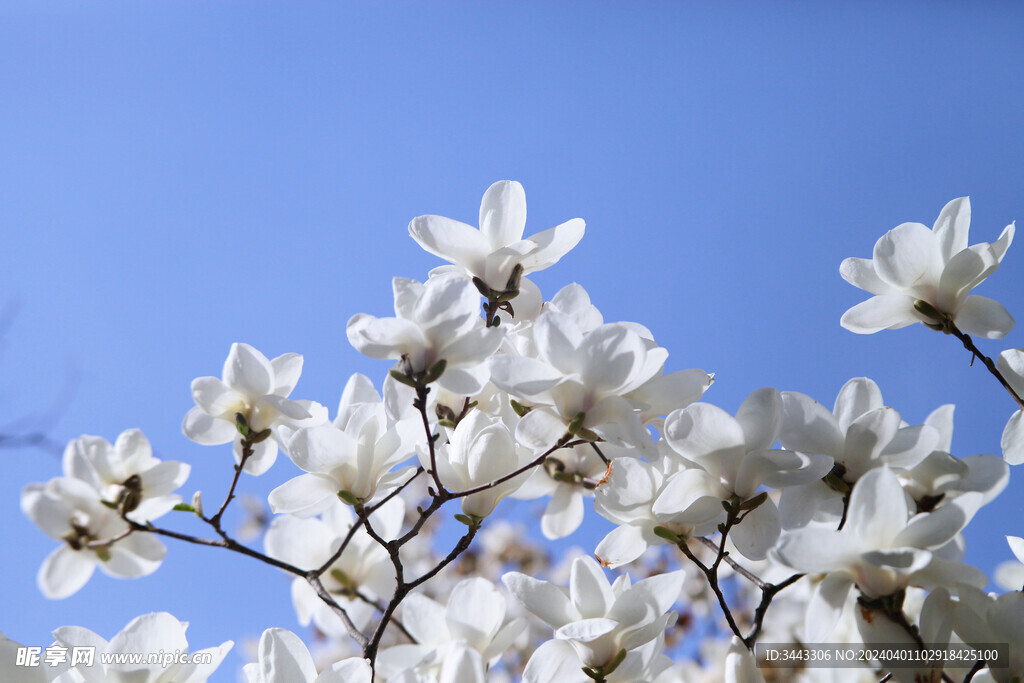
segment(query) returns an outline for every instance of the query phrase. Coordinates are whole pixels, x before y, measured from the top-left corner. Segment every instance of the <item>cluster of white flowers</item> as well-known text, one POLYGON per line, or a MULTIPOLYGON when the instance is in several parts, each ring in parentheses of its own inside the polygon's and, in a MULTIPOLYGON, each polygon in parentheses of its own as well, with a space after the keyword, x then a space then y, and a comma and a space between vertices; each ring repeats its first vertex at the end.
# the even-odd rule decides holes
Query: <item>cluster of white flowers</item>
MULTIPOLYGON (((260 637, 256 662, 244 668, 250 683, 312 682, 469 683, 506 680, 665 683, 700 680, 764 681, 753 649, 761 635, 779 642, 892 642, 911 649, 1009 642, 1008 660, 970 662, 972 680, 1019 681, 1024 674, 1024 593, 986 595, 987 576, 964 562, 963 528, 1008 485, 1009 465, 1024 463, 1024 410, 1013 413, 1002 437, 1004 455, 952 456, 953 406, 940 406, 920 425, 908 425, 867 377, 849 380, 830 409, 804 394, 767 387, 755 390, 733 414, 702 400, 714 377, 701 369, 665 373, 667 353, 639 323, 605 321, 582 286, 572 283, 547 300, 526 275, 556 264, 584 236, 583 220, 574 219, 525 239, 526 200, 520 184, 503 180, 486 190, 477 228, 438 215, 415 218, 408 231, 421 247, 451 264, 434 269, 425 282, 395 278, 394 317, 355 314, 346 326, 349 343, 370 358, 395 361, 379 387, 362 374, 351 376, 333 421, 320 403, 289 399, 302 370, 302 356, 287 354, 271 360, 245 343, 232 346, 221 377, 196 378, 182 431, 201 445, 233 444, 235 472, 228 495, 214 515, 171 494, 188 475, 188 465, 157 462, 139 431, 124 432, 115 444, 85 436, 67 446, 63 477, 24 489, 23 510, 61 545, 42 565, 39 586, 48 597, 66 597, 84 584, 96 565, 114 577, 142 576, 155 570, 165 551, 153 521, 173 508, 193 512, 218 534, 213 542, 176 533, 177 538, 239 550, 220 522, 243 472, 259 476, 273 465, 279 448, 303 472, 272 491, 263 553, 248 547, 245 553, 290 573, 297 623, 314 627, 333 643, 317 656, 291 631, 270 628, 260 637), (546 499, 540 530, 549 539, 572 537, 592 500, 595 512, 616 526, 598 545, 541 578, 544 561, 492 516, 505 498, 546 499), (687 620, 712 608, 725 619, 710 629, 728 641, 709 648, 704 667, 679 659, 687 620), (464 535, 448 551, 432 535, 440 511, 457 502, 464 535), (640 580, 607 571, 627 566, 640 580)), ((958 338, 977 356, 970 334, 1002 339, 1014 322, 1001 304, 969 292, 999 267, 1014 236, 1011 224, 995 243, 966 246, 971 206, 965 197, 948 203, 931 230, 917 222, 900 225, 876 242, 873 258, 844 260, 841 276, 875 296, 845 313, 842 325, 860 334, 921 323, 958 338)), ((942 662, 901 669, 885 659, 842 674, 837 680, 856 680, 877 669, 900 681, 941 680, 942 662)), ((1024 348, 985 364, 1024 409, 1024 348)), ((1001 578, 1019 588, 1024 574, 1016 564, 1001 569, 1001 578)), ((800 680, 827 680, 837 671, 806 669, 800 680)), ((182 671, 175 680, 202 681, 211 669, 182 671)), ((1012 550, 1024 562, 1024 540, 1010 536, 1012 550)), ((80 631, 60 630, 58 640, 88 639, 80 631)))

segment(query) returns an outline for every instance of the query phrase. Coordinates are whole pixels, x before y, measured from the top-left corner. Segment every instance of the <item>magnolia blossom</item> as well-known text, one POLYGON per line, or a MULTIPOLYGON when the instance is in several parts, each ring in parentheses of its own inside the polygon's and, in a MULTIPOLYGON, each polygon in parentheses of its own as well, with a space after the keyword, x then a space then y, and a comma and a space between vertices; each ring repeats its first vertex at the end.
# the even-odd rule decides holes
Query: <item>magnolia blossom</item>
POLYGON ((584 333, 570 316, 548 309, 534 323, 532 333, 540 358, 535 358, 506 354, 495 356, 491 363, 492 381, 501 389, 534 405, 543 405, 525 416, 517 428, 516 436, 519 441, 536 450, 548 449, 571 425, 577 434, 588 431, 598 437, 619 445, 641 445, 646 435, 632 403, 624 397, 659 373, 668 354, 662 347, 649 348, 642 337, 628 325, 620 323, 605 324, 584 333))
MULTIPOLYGON (((800 452, 824 454, 833 457, 837 479, 851 485, 870 470, 884 465, 902 471, 914 468, 937 449, 943 436, 933 424, 907 426, 897 411, 885 405, 880 390, 875 382, 867 378, 853 378, 842 387, 831 411, 810 397, 797 392, 782 392, 783 414, 778 440, 785 448, 800 452)), ((834 526, 842 516, 842 493, 819 481, 783 489, 779 507, 784 528, 805 527, 812 519, 834 526)))
POLYGON ((404 375, 424 377, 439 372, 436 380, 442 387, 461 395, 472 395, 480 391, 488 377, 487 367, 482 364, 500 345, 504 332, 500 327, 487 328, 479 313, 480 295, 471 283, 455 275, 446 275, 430 279, 425 283, 396 277, 393 282, 395 318, 379 318, 366 314, 356 314, 347 323, 347 335, 350 343, 361 353, 375 359, 401 359, 394 370, 404 375))
MULTIPOLYGON (((479 214, 479 230, 467 224, 440 216, 428 215, 417 217, 409 224, 409 233, 424 250, 454 265, 437 269, 433 274, 455 271, 468 278, 477 277, 492 290, 505 291, 516 266, 521 266, 523 275, 545 269, 553 265, 579 242, 584 234, 585 224, 581 218, 576 218, 525 239, 526 201, 524 189, 520 183, 506 180, 493 183, 483 196, 479 214)), ((512 285, 520 290, 537 290, 533 284, 524 279, 512 285)))
POLYGON ((603 565, 615 568, 632 561, 644 553, 649 546, 670 543, 666 538, 655 533, 656 527, 662 527, 682 540, 712 533, 725 517, 721 502, 729 495, 715 477, 696 467, 681 468, 665 457, 661 468, 635 458, 617 458, 610 463, 610 474, 596 488, 595 510, 617 525, 597 546, 594 554, 603 565))
MULTIPOLYGON (((494 482, 529 464, 533 458, 529 451, 516 443, 508 429, 500 419, 491 417, 479 411, 473 411, 460 421, 454 430, 448 429, 448 445, 437 447, 435 455, 438 477, 446 488, 454 492, 463 491, 494 482)), ((509 479, 462 498, 462 509, 465 514, 481 518, 488 516, 500 500, 514 493, 531 473, 524 471, 509 479)), ((426 448, 420 446, 418 452, 422 466, 428 470, 433 466, 426 448)))
POLYGON ((846 311, 841 321, 843 327, 857 333, 873 333, 883 329, 897 329, 919 322, 933 325, 941 323, 941 319, 927 313, 917 301, 923 301, 935 314, 949 316, 963 332, 996 339, 1001 338, 1014 327, 1014 320, 1002 305, 990 299, 968 293, 997 269, 1013 239, 1015 227, 1009 224, 995 243, 981 243, 968 247, 970 216, 970 198, 964 197, 949 202, 943 209, 931 230, 921 223, 904 223, 891 230, 876 242, 872 259, 848 258, 841 263, 840 274, 848 282, 876 296, 846 311))
POLYGON ((203 649, 188 655, 188 644, 185 634, 188 622, 180 622, 169 613, 159 611, 135 618, 109 642, 90 630, 80 627, 60 627, 53 634, 58 644, 68 649, 89 646, 97 648, 92 666, 77 665, 56 679, 56 683, 90 683, 102 681, 106 683, 205 683, 233 646, 233 641, 226 641, 219 646, 203 649), (121 662, 106 655, 124 653, 165 654, 172 659, 141 663, 121 662), (182 663, 182 659, 188 659, 190 663, 182 663))
POLYGON ((850 589, 854 584, 868 599, 888 596, 911 585, 927 588, 960 583, 984 586, 988 578, 974 568, 941 558, 934 551, 946 545, 969 521, 968 513, 962 505, 974 503, 969 499, 982 495, 975 493, 965 494, 955 501, 932 512, 914 514, 896 475, 887 467, 872 469, 857 482, 850 497, 846 524, 841 530, 835 531, 823 528, 804 528, 784 533, 774 551, 774 559, 801 572, 829 574, 817 587, 808 607, 806 632, 828 634, 838 619, 850 589))
POLYGON ((22 491, 21 504, 23 512, 49 536, 63 543, 44 560, 37 577, 38 586, 46 597, 56 599, 68 597, 78 591, 89 579, 97 566, 108 575, 121 578, 134 578, 148 575, 157 569, 165 556, 166 548, 155 536, 147 533, 127 533, 129 528, 118 512, 103 504, 94 488, 80 479, 63 477, 53 479, 45 484, 39 483, 30 484, 22 491))
MULTIPOLYGON (((326 416, 322 407, 307 401, 294 401, 287 399, 301 375, 303 356, 291 353, 269 360, 260 352, 248 344, 234 343, 223 367, 222 378, 200 377, 192 381, 192 395, 197 405, 186 414, 182 427, 185 436, 202 445, 216 445, 232 442, 236 462, 241 463, 243 437, 239 429, 237 415, 241 415, 250 433, 255 436, 267 429, 275 430, 281 424, 296 425, 323 422, 326 416)), ((276 460, 278 445, 275 439, 265 438, 252 445, 253 454, 246 462, 244 471, 253 475, 264 474, 276 460)))
POLYGON ((185 482, 190 471, 189 464, 173 461, 163 462, 153 456, 149 442, 139 430, 133 429, 122 433, 113 445, 101 437, 85 435, 68 443, 63 455, 63 468, 65 476, 80 479, 95 488, 100 498, 123 512, 131 519, 140 523, 154 520, 171 510, 182 498, 171 493, 185 482))
POLYGON ((257 662, 246 664, 243 670, 249 683, 371 683, 373 675, 369 660, 354 657, 341 660, 332 664, 318 675, 313 659, 302 640, 292 632, 281 628, 269 628, 263 632, 259 642, 257 662))
MULTIPOLYGON (((820 479, 832 469, 832 457, 821 454, 772 449, 780 429, 782 418, 782 398, 777 390, 766 387, 751 394, 743 403, 734 418, 718 407, 705 403, 695 403, 668 416, 665 423, 665 439, 674 451, 690 462, 695 463, 717 478, 728 494, 725 499, 735 496, 740 503, 752 500, 762 485, 777 488, 811 483, 820 479)), ((745 515, 742 522, 732 530, 731 537, 739 552, 749 559, 764 559, 769 548, 773 546, 781 531, 780 517, 774 501, 766 497, 745 515)))
MULTIPOLYGON (((462 667, 481 672, 484 666, 493 666, 527 626, 525 619, 519 618, 506 622, 506 598, 491 582, 480 576, 461 580, 451 592, 446 605, 442 605, 419 592, 411 595, 402 603, 402 623, 415 639, 415 644, 397 645, 382 651, 378 660, 378 669, 383 676, 390 678, 406 670, 413 670, 419 675, 441 675, 439 680, 444 679, 444 670, 462 667), (468 648, 476 653, 476 657, 464 651, 468 648), (479 661, 482 666, 478 668, 474 661, 479 661)), ((483 682, 485 678, 473 676, 453 680, 467 683, 477 680, 483 682)))
POLYGON ((554 638, 570 642, 583 666, 599 669, 612 664, 622 650, 628 651, 641 647, 662 635, 667 625, 674 622, 675 612, 668 611, 679 596, 685 575, 682 571, 660 574, 632 584, 627 574, 619 576, 611 585, 600 567, 592 558, 580 557, 573 562, 568 590, 517 572, 506 573, 501 580, 524 607, 554 629, 554 638))
POLYGON ((422 435, 422 427, 409 419, 389 426, 384 406, 368 378, 358 374, 350 378, 340 402, 337 416, 332 424, 301 428, 293 432, 285 427, 281 428, 288 455, 297 466, 307 472, 274 489, 268 499, 274 513, 292 513, 310 517, 326 509, 334 497, 340 495, 351 501, 369 502, 381 487, 387 487, 410 476, 408 469, 391 472, 392 468, 413 455, 416 439, 422 435))
MULTIPOLYGON (((1007 423, 1002 435, 1001 444, 1004 457, 1010 465, 1018 465, 1024 463, 1024 409, 1018 409, 1011 417, 1007 423)), ((1002 352, 999 356, 997 362, 997 368, 1005 379, 1019 396, 1024 397, 1024 349, 1010 349, 1002 352)))

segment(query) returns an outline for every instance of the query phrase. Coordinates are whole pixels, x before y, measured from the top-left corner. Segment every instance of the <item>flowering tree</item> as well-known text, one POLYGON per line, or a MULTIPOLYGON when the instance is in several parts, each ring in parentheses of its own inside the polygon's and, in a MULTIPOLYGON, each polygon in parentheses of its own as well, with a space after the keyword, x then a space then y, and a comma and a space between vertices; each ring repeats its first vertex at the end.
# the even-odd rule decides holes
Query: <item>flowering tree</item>
MULTIPOLYGON (((291 352, 272 359, 245 343, 232 344, 220 376, 196 378, 182 431, 197 444, 231 447, 235 467, 223 498, 180 497, 190 466, 156 459, 143 433, 128 429, 114 441, 85 435, 66 446, 62 476, 24 488, 21 509, 58 544, 39 569, 39 590, 55 600, 76 593, 98 569, 116 578, 139 578, 158 570, 169 540, 239 553, 289 574, 297 622, 322 634, 312 652, 297 634, 279 627, 266 630, 245 675, 251 683, 306 681, 472 682, 487 680, 637 682, 806 680, 1011 681, 1024 678, 1024 593, 984 594, 989 578, 964 562, 963 528, 1007 486, 1010 466, 1024 461, 1024 349, 1006 350, 994 361, 976 347, 970 335, 1001 339, 1014 323, 1001 304, 970 292, 998 268, 1014 236, 1013 224, 994 242, 968 245, 969 199, 950 201, 932 227, 906 222, 878 239, 871 259, 847 258, 839 269, 844 279, 874 296, 843 314, 842 326, 860 334, 921 324, 957 339, 1017 402, 1002 436, 1003 455, 952 456, 953 406, 939 406, 921 425, 907 425, 870 378, 853 378, 842 388, 831 410, 805 394, 766 387, 752 392, 734 415, 702 399, 714 376, 700 369, 665 373, 666 351, 640 323, 606 322, 581 285, 569 284, 547 300, 528 276, 555 264, 584 237, 584 222, 577 218, 524 239, 527 201, 519 183, 502 180, 483 194, 478 228, 436 215, 412 220, 408 232, 422 248, 445 261, 424 281, 394 278, 394 317, 355 314, 346 325, 349 343, 370 358, 394 362, 380 383, 358 374, 349 378, 334 417, 317 401, 291 399, 302 372, 303 357, 291 352), (559 565, 499 518, 503 499, 547 499, 540 532, 549 540, 574 535, 590 508, 615 526, 588 556, 559 565), (245 480, 278 465, 281 450, 301 472, 269 494, 270 520, 261 547, 243 544, 222 522, 245 480), (209 528, 205 537, 175 531, 173 515, 194 515, 209 528), (439 532, 442 517, 462 524, 456 539, 439 532), (835 661, 841 644, 858 653, 855 661, 835 661), (703 667, 693 658, 700 637, 703 667)), ((184 624, 165 612, 139 616, 109 641, 84 628, 66 626, 54 631, 53 666, 33 667, 23 646, 0 639, 2 680, 111 681, 206 681, 233 643, 188 653, 184 624), (173 662, 77 661, 57 654, 85 646, 106 655, 129 651, 175 652, 173 662)), ((996 576, 1007 589, 1024 584, 1024 566, 1010 566, 996 576)), ((1024 540, 1010 536, 1010 548, 1024 563, 1024 540)))

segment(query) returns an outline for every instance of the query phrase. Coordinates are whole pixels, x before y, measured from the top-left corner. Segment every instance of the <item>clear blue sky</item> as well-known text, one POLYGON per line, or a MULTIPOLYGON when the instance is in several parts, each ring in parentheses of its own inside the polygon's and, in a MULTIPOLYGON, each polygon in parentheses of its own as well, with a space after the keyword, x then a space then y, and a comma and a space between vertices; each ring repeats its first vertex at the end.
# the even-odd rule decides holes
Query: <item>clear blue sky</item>
MULTIPOLYGON (((360 357, 345 341, 344 323, 355 313, 389 314, 392 276, 422 278, 438 262, 415 245, 405 231, 410 218, 432 212, 475 223, 480 195, 496 179, 517 179, 527 188, 529 234, 579 215, 587 221, 586 238, 557 266, 535 278, 548 297, 573 280, 584 285, 607 319, 643 322, 671 353, 668 370, 700 366, 718 376, 706 399, 731 411, 753 390, 765 385, 808 393, 828 405, 850 376, 876 378, 888 403, 913 424, 943 403, 957 403, 954 454, 994 453, 1013 404, 952 339, 918 327, 861 338, 839 327, 841 313, 866 296, 838 278, 844 256, 868 256, 877 237, 904 220, 931 223, 947 200, 969 193, 974 207, 971 242, 994 240, 1006 223, 1023 216, 1024 7, 1009 3, 620 3, 34 2, 0 4, 0 301, 21 305, 0 346, 0 422, 47 411, 72 368, 79 378, 50 435, 62 442, 88 432, 113 439, 126 428, 141 427, 161 457, 194 464, 187 491, 223 492, 232 459, 226 450, 194 445, 179 433, 193 377, 218 373, 232 341, 247 341, 268 354, 304 353, 307 369, 293 396, 335 405, 350 372, 382 377, 387 365, 360 357)), ((69 600, 48 602, 35 587, 35 572, 54 544, 21 515, 18 500, 23 485, 59 475, 59 458, 38 450, 5 451, 1 492, 0 629, 23 644, 48 645, 50 630, 65 623, 86 626, 109 638, 138 613, 165 609, 190 623, 190 644, 200 648, 281 626, 297 630, 286 579, 269 568, 219 552, 171 544, 165 565, 149 579, 119 582, 100 575, 69 600)), ((1009 489, 969 528, 968 558, 987 571, 1010 556, 1002 534, 1020 534, 1024 472, 1016 471, 1009 489)), ((1024 243, 1010 247, 1003 269, 978 289, 1024 320, 1024 243)), ((296 472, 286 459, 266 477, 243 480, 248 491, 263 495, 296 472)), ((215 680, 232 680, 243 659, 236 648, 215 680)), ((982 343, 990 354, 1023 342, 1017 329, 1002 343, 982 343)))

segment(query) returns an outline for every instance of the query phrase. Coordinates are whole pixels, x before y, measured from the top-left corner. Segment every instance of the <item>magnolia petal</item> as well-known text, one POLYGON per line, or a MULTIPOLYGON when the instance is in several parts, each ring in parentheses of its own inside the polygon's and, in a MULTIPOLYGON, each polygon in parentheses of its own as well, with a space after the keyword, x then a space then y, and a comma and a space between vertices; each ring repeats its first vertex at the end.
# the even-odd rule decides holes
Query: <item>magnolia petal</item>
MULTIPOLYGON (((278 449, 277 443, 272 439, 267 439, 252 446, 253 454, 246 462, 243 471, 253 476, 258 476, 263 474, 271 468, 276 460, 278 449)), ((235 439, 233 446, 233 451, 236 463, 241 463, 242 453, 240 439, 235 439)))
POLYGON ((1018 410, 1011 416, 1004 429, 1001 439, 1001 446, 1004 459, 1010 465, 1019 465, 1024 463, 1024 410, 1018 410))
POLYGON ((543 401, 550 404, 550 400, 544 401, 548 396, 548 392, 564 380, 563 374, 545 362, 536 359, 505 354, 499 354, 490 360, 490 379, 497 387, 513 396, 532 401, 543 401))
POLYGON ((191 440, 202 445, 219 445, 230 442, 237 434, 237 430, 233 421, 216 418, 204 412, 202 408, 196 406, 189 410, 182 423, 182 433, 191 440))
POLYGON ((942 263, 938 242, 930 229, 919 223, 903 223, 888 232, 875 243, 873 254, 873 260, 876 272, 883 281, 901 290, 907 290, 926 283, 930 273, 934 272, 942 263))
POLYGON ((326 474, 345 463, 355 463, 358 446, 354 439, 346 433, 331 425, 298 429, 287 441, 287 453, 296 466, 307 472, 326 474))
POLYGON ((997 368, 1013 389, 1020 395, 1024 395, 1024 349, 1009 349, 1000 353, 997 362, 997 368))
POLYGON ((368 314, 357 314, 348 321, 346 331, 349 342, 359 352, 369 357, 380 360, 397 358, 416 349, 423 349, 426 344, 419 326, 410 320, 395 318, 377 318, 368 314))
POLYGON ((485 193, 480 206, 479 219, 480 232, 487 240, 492 251, 517 242, 523 238, 527 215, 527 209, 525 192, 521 184, 515 181, 504 180, 492 184, 485 193))
POLYGON ((303 474, 288 481, 272 490, 268 497, 268 501, 272 511, 276 514, 290 513, 299 515, 304 517, 313 515, 323 511, 324 507, 320 504, 331 500, 338 492, 338 485, 327 477, 315 474, 303 474), (309 509, 314 507, 315 511, 309 509))
POLYGON ((554 637, 558 639, 568 640, 586 643, 591 642, 615 630, 620 625, 616 620, 601 617, 578 620, 565 625, 555 630, 554 637))
POLYGON ((953 418, 955 410, 955 405, 951 404, 946 404, 934 410, 926 418, 925 423, 937 431, 939 435, 939 440, 935 445, 935 449, 944 452, 949 453, 951 449, 953 426, 953 418))
POLYGON ((265 683, 273 683, 279 681, 294 681, 298 683, 311 683, 317 676, 316 668, 307 648, 296 634, 281 628, 269 628, 263 632, 259 642, 258 660, 259 674, 265 683))
POLYGON ((478 650, 459 644, 445 656, 438 679, 438 683, 486 683, 486 668, 478 650))
POLYGON ((932 231, 938 243, 943 262, 947 263, 957 254, 968 248, 968 237, 971 213, 970 197, 962 197, 949 201, 941 211, 933 226, 932 231))
POLYGON ((37 584, 44 596, 50 599, 63 599, 75 593, 85 585, 94 572, 97 562, 95 557, 92 553, 72 550, 67 544, 54 549, 44 561, 37 575, 37 584))
POLYGON ((133 534, 109 547, 110 559, 100 563, 99 568, 109 575, 120 578, 136 578, 149 575, 158 569, 166 554, 166 547, 156 536, 145 534, 133 534))
POLYGON ((672 449, 687 458, 696 461, 717 458, 720 453, 744 450, 745 438, 742 426, 729 414, 716 406, 706 403, 695 403, 682 410, 673 412, 666 418, 665 429, 665 437, 672 449))
MULTIPOLYGON (((905 528, 898 533, 892 541, 894 547, 904 546, 913 548, 930 549, 939 548, 951 540, 968 523, 969 518, 960 505, 954 501, 940 506, 931 512, 918 514, 911 518, 905 528)), ((965 496, 980 497, 977 493, 961 495, 957 500, 965 496)))
POLYGON ((285 397, 289 396, 300 378, 303 365, 303 356, 295 353, 287 353, 270 360, 274 373, 274 386, 271 393, 285 397))
POLYGON ((748 451, 771 448, 776 439, 782 415, 782 400, 778 391, 770 387, 764 387, 752 393, 741 405, 736 414, 735 419, 743 431, 745 442, 745 446, 748 451))
POLYGON ((838 421, 826 407, 810 397, 798 392, 782 392, 781 396, 783 408, 782 417, 778 438, 781 444, 788 449, 810 453, 837 455, 841 453, 845 436, 840 430, 838 421))
POLYGON ((886 283, 878 277, 872 259, 850 257, 843 260, 840 266, 840 276, 849 283, 872 294, 878 295, 899 293, 899 290, 886 283))
POLYGON ((788 532, 782 535, 774 552, 774 556, 786 566, 808 573, 826 573, 846 565, 855 549, 850 546, 849 539, 845 534, 822 528, 809 527, 788 532))
POLYGON ((1004 256, 1006 251, 1012 243, 1015 231, 1015 223, 1011 223, 1005 227, 997 241, 992 243, 991 245, 998 260, 1001 262, 1004 256))
POLYGON ((969 292, 998 268, 999 262, 991 246, 987 244, 978 244, 959 252, 946 264, 939 281, 938 299, 935 303, 940 310, 950 312, 956 311, 969 292))
POLYGON ((459 582, 451 592, 445 612, 445 620, 449 633, 453 639, 465 641, 469 646, 478 650, 483 650, 499 630, 505 617, 506 605, 505 598, 491 582, 481 577, 473 577, 459 582))
POLYGON ((608 613, 615 602, 615 597, 607 579, 600 567, 593 559, 586 557, 578 557, 572 564, 569 583, 570 597, 580 616, 585 619, 603 617, 608 613))
POLYGON ((558 587, 548 582, 539 580, 518 572, 508 572, 502 578, 502 582, 521 604, 530 612, 553 628, 558 628, 580 618, 566 593, 558 587))
POLYGON ((766 499, 763 503, 745 516, 743 522, 733 528, 729 537, 736 547, 737 551, 748 559, 756 561, 765 559, 769 550, 773 547, 779 538, 781 531, 781 523, 779 511, 772 499, 766 499))
POLYGON ((557 226, 531 236, 529 240, 537 245, 536 249, 522 260, 522 264, 526 273, 542 270, 553 265, 578 244, 585 232, 585 222, 579 218, 575 218, 557 226))
POLYGON ((1002 304, 989 298, 978 295, 972 295, 967 297, 955 318, 955 322, 962 332, 990 339, 1002 339, 1015 325, 1015 321, 1002 304))
POLYGON ((638 558, 648 549, 648 543, 640 527, 632 526, 618 526, 604 537, 595 550, 595 555, 602 566, 614 569, 638 558))
POLYGON ((850 498, 846 529, 858 536, 867 548, 890 548, 894 537, 906 527, 909 517, 908 505, 904 491, 895 474, 887 467, 879 467, 871 470, 857 481, 850 498))
POLYGON ((610 393, 626 393, 642 385, 659 371, 662 362, 651 364, 647 362, 648 353, 657 353, 655 348, 649 352, 642 338, 625 325, 617 323, 603 325, 587 334, 584 342, 579 349, 580 356, 568 370, 578 366, 585 385, 589 388, 597 388, 610 393))
POLYGON ((870 334, 885 329, 898 329, 918 322, 919 318, 913 306, 914 298, 901 294, 889 294, 885 295, 877 295, 847 310, 843 315, 840 322, 842 327, 852 332, 860 334, 870 334))
POLYGON ((535 343, 542 359, 564 374, 579 373, 583 359, 579 356, 579 349, 584 343, 584 335, 570 317, 555 310, 543 312, 535 322, 533 328, 533 335, 535 343))
POLYGON ((491 250, 485 236, 478 230, 467 224, 440 216, 432 215, 423 215, 412 220, 408 227, 410 235, 424 250, 451 263, 464 267, 471 272, 475 272, 477 266, 482 266, 483 259, 491 250))
POLYGON ((314 683, 372 683, 373 673, 369 660, 356 657, 350 657, 334 663, 326 669, 315 679, 314 683))
POLYGON ((587 683, 592 680, 583 673, 580 660, 574 649, 568 642, 561 640, 549 640, 536 649, 531 656, 523 673, 523 683, 551 683, 556 680, 560 683, 587 683))
POLYGON ((853 578, 842 572, 829 574, 815 586, 809 601, 805 618, 804 633, 806 638, 818 638, 827 639, 834 629, 842 614, 849 592, 853 585, 853 578))
POLYGON ((550 448, 557 443, 560 438, 566 434, 566 424, 549 410, 541 409, 533 409, 520 421, 516 428, 515 439, 526 448, 536 453, 542 452, 550 448))
POLYGON ((568 484, 561 484, 556 487, 543 515, 541 522, 541 529, 545 537, 552 540, 568 536, 580 526, 584 517, 584 506, 582 493, 578 487, 568 484))
POLYGON ((574 320, 581 331, 585 332, 595 329, 604 322, 602 315, 596 307, 592 305, 589 295, 583 287, 576 283, 572 283, 562 288, 551 300, 548 307, 553 308, 569 316, 574 320))
POLYGON ((240 343, 233 343, 223 367, 223 380, 228 387, 248 397, 254 398, 272 393, 274 386, 274 370, 269 360, 260 352, 248 344, 240 343))
POLYGON ((845 435, 851 425, 857 418, 873 410, 884 407, 881 391, 874 381, 865 377, 850 379, 841 389, 835 401, 833 411, 841 431, 845 435))

